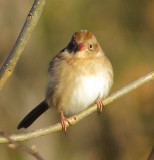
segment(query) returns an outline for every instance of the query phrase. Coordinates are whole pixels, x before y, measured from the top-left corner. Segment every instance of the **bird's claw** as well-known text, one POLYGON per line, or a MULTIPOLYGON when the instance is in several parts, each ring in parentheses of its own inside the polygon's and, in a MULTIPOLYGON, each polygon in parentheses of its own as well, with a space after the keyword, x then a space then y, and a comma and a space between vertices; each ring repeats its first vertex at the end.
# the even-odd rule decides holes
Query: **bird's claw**
POLYGON ((100 99, 97 103, 96 101, 98 114, 100 114, 102 112, 103 108, 104 104, 103 106, 103 101, 101 100, 100 99))

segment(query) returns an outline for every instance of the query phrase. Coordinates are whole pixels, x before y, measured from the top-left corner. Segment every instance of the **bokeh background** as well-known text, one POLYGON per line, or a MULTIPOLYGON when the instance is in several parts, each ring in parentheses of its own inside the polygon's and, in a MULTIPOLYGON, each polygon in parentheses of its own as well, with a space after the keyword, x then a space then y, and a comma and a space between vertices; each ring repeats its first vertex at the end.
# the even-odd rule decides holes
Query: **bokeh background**
MULTIPOLYGON (((25 132, 25 129, 17 131, 16 127, 20 120, 35 106, 44 98, 44 93, 48 77, 47 73, 48 63, 54 54, 58 52, 67 45, 73 32, 85 29, 92 31, 96 36, 103 49, 110 60, 113 66, 115 76, 113 86, 111 92, 113 92, 134 80, 153 70, 154 68, 154 0, 90 0, 47 0, 42 16, 23 53, 14 73, 0 92, 0 129, 8 134, 25 132)), ((122 97, 106 107, 100 116, 94 113, 68 129, 67 136, 62 131, 57 133, 20 143, 30 147, 35 146, 41 155, 47 160, 55 159, 56 160, 81 160, 85 159, 92 160, 146 160, 154 143, 154 82, 151 81, 132 92, 122 97)), ((11 1, 1 0, 0 3, 0 64, 2 65, 14 43, 21 29, 27 14, 33 2, 32 0, 20 1, 22 0, 15 0, 11 1)), ((9 149, 6 144, 0 144, 0 159, 5 160, 31 160, 35 158, 20 151, 9 149)), ((26 132, 51 125, 59 121, 58 114, 51 110, 49 110, 32 125, 26 132)))

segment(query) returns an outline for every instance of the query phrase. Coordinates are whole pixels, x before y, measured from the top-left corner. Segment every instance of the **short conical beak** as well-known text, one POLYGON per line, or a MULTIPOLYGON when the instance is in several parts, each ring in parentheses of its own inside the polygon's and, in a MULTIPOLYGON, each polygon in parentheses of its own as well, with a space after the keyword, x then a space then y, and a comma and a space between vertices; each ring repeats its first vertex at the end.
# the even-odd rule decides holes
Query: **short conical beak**
POLYGON ((85 49, 85 44, 84 43, 80 43, 76 48, 75 52, 82 51, 85 49))

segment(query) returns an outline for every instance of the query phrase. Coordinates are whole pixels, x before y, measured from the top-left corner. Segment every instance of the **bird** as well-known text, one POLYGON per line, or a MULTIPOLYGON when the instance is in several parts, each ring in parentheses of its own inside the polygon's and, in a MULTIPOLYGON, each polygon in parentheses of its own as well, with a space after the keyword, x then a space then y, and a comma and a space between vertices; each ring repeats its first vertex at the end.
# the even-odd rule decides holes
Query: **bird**
POLYGON ((111 64, 109 60, 105 55, 100 46, 93 33, 87 30, 81 30, 74 33, 68 45, 57 54, 53 57, 49 64, 48 72, 49 74, 49 80, 47 86, 45 95, 45 99, 30 112, 18 125, 17 129, 23 128, 27 128, 43 113, 50 108, 54 108, 58 112, 60 113, 60 119, 62 128, 66 134, 66 124, 72 125, 68 117, 73 116, 84 110, 93 103, 97 104, 98 110, 100 112, 102 112, 103 104, 103 99, 108 95, 110 90, 113 83, 113 69, 111 64))

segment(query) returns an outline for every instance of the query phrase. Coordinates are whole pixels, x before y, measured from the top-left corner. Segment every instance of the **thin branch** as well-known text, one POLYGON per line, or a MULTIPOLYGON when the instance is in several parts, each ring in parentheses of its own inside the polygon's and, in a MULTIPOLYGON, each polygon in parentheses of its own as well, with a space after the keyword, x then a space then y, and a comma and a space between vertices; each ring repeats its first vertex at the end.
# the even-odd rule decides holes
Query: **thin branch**
POLYGON ((7 80, 13 72, 14 69, 21 55, 21 54, 25 47, 28 41, 30 36, 36 25, 39 19, 43 9, 45 2, 45 0, 35 0, 31 9, 29 12, 22 29, 16 41, 7 58, 2 66, 0 70, 0 89, 1 89, 7 80))
POLYGON ((149 156, 148 155, 148 159, 146 160, 154 160, 154 146, 153 146, 149 156))
MULTIPOLYGON (((104 106, 105 106, 110 103, 124 95, 131 91, 148 82, 149 81, 154 79, 154 71, 153 71, 131 83, 119 90, 114 93, 103 100, 103 102, 104 106)), ((18 134, 10 135, 10 138, 15 141, 24 141, 29 139, 34 138, 41 136, 42 136, 58 131, 62 129, 61 125, 62 124, 58 123, 54 125, 49 127, 44 128, 34 131, 28 133, 18 134)), ((82 112, 77 115, 70 117, 70 121, 74 124, 76 123, 87 116, 93 112, 97 111, 97 106, 98 105, 94 104, 82 112)), ((8 140, 6 138, 2 137, 0 137, 0 143, 8 143, 8 140)), ((68 128, 68 123, 67 126, 68 128)))
POLYGON ((12 149, 18 149, 29 154, 33 156, 38 160, 44 160, 36 150, 29 148, 25 146, 19 144, 13 140, 7 135, 3 132, 0 132, 0 135, 8 140, 9 144, 8 147, 12 149))

